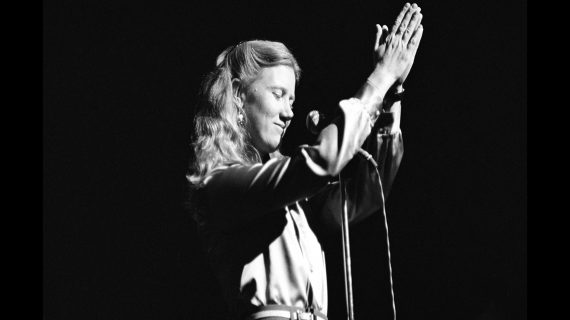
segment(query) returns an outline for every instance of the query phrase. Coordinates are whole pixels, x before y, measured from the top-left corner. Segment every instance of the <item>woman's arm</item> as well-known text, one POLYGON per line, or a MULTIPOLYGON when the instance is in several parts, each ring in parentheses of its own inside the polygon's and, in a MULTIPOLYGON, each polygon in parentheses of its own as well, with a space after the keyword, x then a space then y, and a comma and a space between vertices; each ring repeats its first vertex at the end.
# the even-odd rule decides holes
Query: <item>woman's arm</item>
MULTIPOLYGON (((360 155, 354 157, 344 168, 341 174, 347 193, 349 223, 356 223, 364 219, 382 208, 390 190, 403 156, 403 139, 401 130, 395 127, 394 117, 393 113, 381 113, 374 130, 363 147, 374 158, 374 163, 360 155)), ((328 184, 328 186, 308 201, 314 216, 310 218, 324 224, 327 229, 336 229, 340 228, 342 208, 341 203, 340 184, 328 184)))
MULTIPOLYGON (((342 176, 346 187, 349 204, 349 222, 359 221, 381 209, 390 190, 403 156, 403 141, 400 127, 401 113, 401 103, 396 97, 403 92, 403 84, 410 71, 423 31, 421 24, 422 15, 418 6, 406 4, 395 21, 392 32, 388 34, 388 28, 377 25, 378 31, 374 48, 375 69, 364 84, 355 95, 371 116, 372 122, 376 124, 372 133, 363 147, 375 160, 377 168, 362 157, 356 157, 349 163, 342 176)), ((312 208, 326 225, 336 227, 340 225, 341 210, 340 197, 340 189, 338 185, 331 185, 328 189, 311 199, 312 208)))
MULTIPOLYGON (((342 170, 358 151, 370 133, 387 91, 408 69, 412 59, 410 55, 414 48, 403 46, 401 36, 397 34, 393 37, 388 36, 385 49, 374 70, 354 99, 343 100, 339 104, 343 114, 321 131, 314 145, 301 147, 294 156, 280 159, 272 159, 265 163, 248 166, 238 165, 217 168, 205 179, 202 193, 209 209, 209 219, 231 226, 232 223, 245 223, 302 199, 313 195, 326 186, 328 182, 342 170)), ((405 23, 409 22, 408 9, 398 18, 405 23)))
POLYGON ((316 149, 324 169, 330 175, 337 175, 353 156, 371 132, 368 128, 344 128, 349 122, 364 125, 367 121, 363 119, 365 114, 369 114, 369 123, 374 125, 384 111, 393 114, 393 125, 399 128, 400 117, 399 104, 393 105, 393 98, 395 90, 400 90, 411 69, 424 29, 420 23, 422 18, 421 9, 415 4, 406 4, 397 17, 390 33, 385 25, 382 29, 378 25, 378 31, 374 48, 374 69, 365 82, 357 92, 352 99, 340 101, 340 107, 343 113, 323 130, 317 141, 316 149), (334 144, 330 145, 319 146, 318 144, 323 141, 321 135, 329 135, 333 141, 336 137, 338 146, 345 143, 350 147, 349 158, 338 157, 343 150, 334 144))
POLYGON ((202 217, 220 225, 225 225, 229 226, 236 225, 260 218, 278 209, 314 194, 326 185, 330 177, 325 175, 321 175, 313 171, 314 162, 304 148, 299 148, 291 157, 273 158, 263 164, 247 165, 237 165, 224 166, 214 169, 204 182, 204 186, 198 191, 200 199, 207 208, 206 212, 208 216, 202 217))

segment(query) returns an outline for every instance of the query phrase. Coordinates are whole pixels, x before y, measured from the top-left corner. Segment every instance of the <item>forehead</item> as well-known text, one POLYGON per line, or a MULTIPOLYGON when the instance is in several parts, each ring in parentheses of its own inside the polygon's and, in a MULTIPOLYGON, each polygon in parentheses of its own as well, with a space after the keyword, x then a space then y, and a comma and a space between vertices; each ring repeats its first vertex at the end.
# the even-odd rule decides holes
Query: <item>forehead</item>
POLYGON ((295 74, 293 69, 288 66, 280 65, 277 66, 262 68, 258 75, 251 85, 253 86, 272 87, 281 87, 289 91, 294 92, 295 86, 295 74))

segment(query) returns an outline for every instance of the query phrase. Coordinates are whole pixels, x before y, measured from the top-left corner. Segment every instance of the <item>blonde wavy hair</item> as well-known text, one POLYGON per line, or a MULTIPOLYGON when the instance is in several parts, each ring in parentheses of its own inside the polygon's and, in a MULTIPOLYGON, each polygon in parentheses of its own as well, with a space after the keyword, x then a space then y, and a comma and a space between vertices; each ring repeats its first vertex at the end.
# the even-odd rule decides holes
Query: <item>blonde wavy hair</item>
POLYGON ((186 177, 193 187, 200 187, 203 183, 204 178, 214 169, 220 166, 238 163, 247 165, 261 162, 259 154, 251 142, 244 125, 238 123, 238 114, 239 108, 233 97, 246 90, 251 82, 257 77, 262 68, 283 65, 291 67, 294 71, 297 85, 300 79, 301 70, 295 58, 286 46, 280 42, 261 40, 250 40, 227 48, 217 57, 215 69, 208 74, 203 81, 199 94, 200 98, 193 124, 192 140, 191 145, 193 150, 192 156, 186 177), (240 80, 236 86, 231 85, 234 78, 240 80))

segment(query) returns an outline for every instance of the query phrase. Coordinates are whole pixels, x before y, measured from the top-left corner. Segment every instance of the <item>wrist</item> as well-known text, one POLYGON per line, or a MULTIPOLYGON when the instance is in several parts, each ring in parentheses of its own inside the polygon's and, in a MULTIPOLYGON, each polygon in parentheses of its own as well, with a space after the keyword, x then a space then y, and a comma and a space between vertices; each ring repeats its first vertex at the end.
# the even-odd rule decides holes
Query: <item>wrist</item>
POLYGON ((404 92, 403 83, 396 83, 394 86, 394 93, 399 94, 403 93, 404 92))
POLYGON ((405 90, 402 84, 401 83, 396 85, 395 85, 391 88, 388 91, 383 99, 382 108, 385 111, 389 111, 393 105, 397 102, 399 102, 403 99, 405 90))
POLYGON ((388 72, 383 67, 377 66, 369 76, 367 80, 374 88, 378 90, 378 94, 379 94, 383 97, 386 93, 396 82, 396 78, 392 73, 388 72))

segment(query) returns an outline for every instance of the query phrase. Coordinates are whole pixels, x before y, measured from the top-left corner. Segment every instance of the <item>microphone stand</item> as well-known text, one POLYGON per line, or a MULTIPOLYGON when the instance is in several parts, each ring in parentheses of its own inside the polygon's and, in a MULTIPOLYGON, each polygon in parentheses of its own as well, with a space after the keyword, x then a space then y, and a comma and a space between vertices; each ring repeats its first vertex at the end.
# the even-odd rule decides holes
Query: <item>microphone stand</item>
POLYGON ((342 179, 341 174, 339 174, 339 183, 341 190, 342 220, 341 218, 342 235, 343 255, 344 269, 345 289, 345 293, 347 309, 347 316, 348 320, 354 320, 354 313, 353 296, 352 285, 351 264, 350 245, 349 236, 348 213, 348 207, 347 200, 346 187, 342 179))
MULTIPOLYGON (((342 209, 341 224, 342 236, 343 258, 345 292, 345 296, 347 309, 347 316, 348 320, 354 320, 354 308, 352 283, 351 260, 349 234, 348 211, 348 197, 345 183, 344 183, 341 175, 339 172, 339 186, 341 190, 341 205, 342 209)), ((312 134, 317 134, 318 123, 325 117, 315 109, 307 114, 306 121, 306 125, 312 134)), ((358 152, 366 158, 366 160, 371 161, 376 168, 377 164, 370 154, 359 148, 358 152)))

